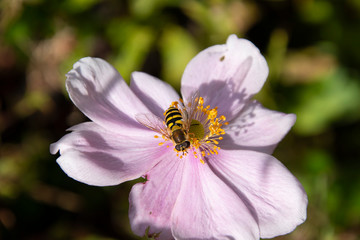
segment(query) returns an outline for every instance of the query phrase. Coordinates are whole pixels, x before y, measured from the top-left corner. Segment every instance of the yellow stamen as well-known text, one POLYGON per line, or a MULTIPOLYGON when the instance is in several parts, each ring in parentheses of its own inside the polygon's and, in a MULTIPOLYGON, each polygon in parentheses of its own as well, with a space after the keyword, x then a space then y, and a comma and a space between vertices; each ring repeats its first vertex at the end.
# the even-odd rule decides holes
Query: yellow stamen
POLYGON ((178 107, 179 103, 177 101, 173 101, 175 102, 172 102, 170 106, 173 107, 179 108, 178 107))
MULTIPOLYGON (((220 136, 225 134, 225 131, 222 127, 229 124, 224 115, 218 116, 218 107, 213 108, 209 105, 204 106, 205 101, 203 97, 197 97, 185 105, 184 106, 184 101, 180 99, 171 103, 170 107, 178 108, 179 113, 182 115, 183 126, 179 125, 184 132, 186 140, 190 142, 190 147, 182 152, 175 149, 176 144, 173 138, 173 131, 169 128, 161 135, 156 135, 153 138, 160 138, 160 136, 164 139, 164 142, 158 144, 160 146, 169 141, 173 142, 173 149, 179 158, 183 158, 187 155, 188 151, 203 164, 205 165, 206 157, 215 154, 219 154, 220 147, 217 146, 224 137, 220 136)), ((167 148, 172 146, 167 144, 167 148)), ((164 124, 166 126, 165 121, 164 124)))
POLYGON ((201 96, 198 101, 199 105, 201 105, 202 106, 204 102, 204 100, 201 96))

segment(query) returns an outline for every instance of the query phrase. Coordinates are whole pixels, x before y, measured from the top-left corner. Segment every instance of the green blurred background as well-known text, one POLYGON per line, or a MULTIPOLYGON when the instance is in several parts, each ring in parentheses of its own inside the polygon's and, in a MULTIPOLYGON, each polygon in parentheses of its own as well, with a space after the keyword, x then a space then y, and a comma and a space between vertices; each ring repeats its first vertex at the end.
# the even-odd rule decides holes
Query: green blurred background
POLYGON ((297 113, 297 122, 288 136, 281 142, 274 155, 284 163, 304 185, 309 197, 308 220, 291 234, 276 238, 278 240, 351 240, 360 239, 360 50, 360 0, 227 1, 215 0, 204 1, 186 0, 130 0, 126 1, 108 0, 1 0, 0 49, 0 239, 68 239, 83 240, 138 239, 130 230, 127 216, 129 191, 133 183, 127 183, 112 187, 93 187, 75 181, 67 177, 55 162, 57 157, 49 154, 49 144, 63 136, 68 127, 87 120, 83 114, 76 109, 69 99, 64 87, 65 75, 80 57, 93 56, 104 58, 116 67, 128 82, 132 71, 141 70, 165 80, 179 90, 181 75, 188 61, 201 50, 212 45, 224 43, 228 35, 233 33, 250 40, 258 46, 268 61, 270 73, 267 83, 257 97, 266 107, 285 112, 297 113))

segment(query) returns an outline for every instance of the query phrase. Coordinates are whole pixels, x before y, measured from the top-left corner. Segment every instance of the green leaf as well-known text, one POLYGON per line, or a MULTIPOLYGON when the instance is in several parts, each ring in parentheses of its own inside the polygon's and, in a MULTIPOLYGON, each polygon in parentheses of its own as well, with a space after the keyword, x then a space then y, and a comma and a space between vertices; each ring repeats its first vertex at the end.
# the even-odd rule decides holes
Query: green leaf
POLYGON ((291 110, 297 114, 297 121, 294 127, 294 130, 301 134, 309 135, 321 133, 323 131, 333 122, 345 118, 349 120, 360 118, 358 110, 360 107, 360 86, 355 80, 351 79, 347 72, 344 70, 339 69, 332 74, 324 78, 320 81, 310 84, 300 91, 298 97, 299 104, 291 110))
POLYGON ((196 54, 198 50, 195 43, 194 39, 190 35, 190 34, 183 29, 174 25, 175 26, 168 27, 164 32, 160 40, 160 47, 162 58, 162 66, 163 68, 162 77, 167 81, 173 86, 178 89, 180 88, 180 82, 182 74, 187 64, 196 54))

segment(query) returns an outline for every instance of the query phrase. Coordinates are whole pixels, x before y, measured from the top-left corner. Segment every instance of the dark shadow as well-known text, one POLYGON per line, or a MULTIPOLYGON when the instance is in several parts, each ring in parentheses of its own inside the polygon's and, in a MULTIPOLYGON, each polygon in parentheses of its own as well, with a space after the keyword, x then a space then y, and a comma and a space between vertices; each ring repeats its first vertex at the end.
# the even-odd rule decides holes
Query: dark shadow
MULTIPOLYGON (((254 127, 256 123, 256 115, 255 110, 260 103, 253 101, 248 101, 246 105, 234 118, 234 121, 230 122, 230 124, 224 128, 226 132, 231 131, 235 136, 246 135, 248 132, 250 127, 254 127)), ((272 153, 277 144, 270 145, 264 146, 247 146, 240 142, 236 142, 227 134, 225 134, 222 141, 220 141, 220 147, 224 149, 250 150, 267 153, 272 153)))
MULTIPOLYGON (((256 124, 255 120, 256 118, 255 110, 258 103, 252 100, 253 95, 250 93, 244 84, 253 63, 253 59, 248 56, 238 67, 233 76, 228 79, 224 79, 220 80, 214 79, 206 83, 201 84, 198 90, 200 96, 204 98, 204 106, 210 105, 211 108, 218 107, 218 116, 224 115, 230 123, 228 126, 224 126, 224 130, 232 131, 237 137, 241 134, 247 134, 249 128, 256 124)), ((229 135, 225 134, 223 140, 221 140, 219 146, 225 149, 234 149, 251 150, 263 152, 271 152, 275 146, 261 146, 257 147, 241 145, 241 142, 234 142, 229 135)), ((191 91, 194 89, 190 86, 184 86, 185 90, 191 91)), ((224 58, 220 58, 219 61, 225 63, 224 58)))
MULTIPOLYGON (((199 87, 199 89, 194 89, 192 86, 181 86, 185 89, 193 94, 198 90, 200 95, 200 96, 204 98, 204 105, 210 105, 211 108, 218 107, 218 111, 219 115, 224 115, 229 122, 234 118, 241 109, 235 107, 246 103, 252 96, 247 91, 246 87, 243 84, 249 72, 252 65, 253 60, 251 57, 247 57, 238 67, 233 76, 226 79, 212 79, 208 81, 210 82, 202 83, 199 87), (237 74, 239 72, 242 74, 237 74)), ((225 64, 224 58, 220 58, 218 62, 225 64)))

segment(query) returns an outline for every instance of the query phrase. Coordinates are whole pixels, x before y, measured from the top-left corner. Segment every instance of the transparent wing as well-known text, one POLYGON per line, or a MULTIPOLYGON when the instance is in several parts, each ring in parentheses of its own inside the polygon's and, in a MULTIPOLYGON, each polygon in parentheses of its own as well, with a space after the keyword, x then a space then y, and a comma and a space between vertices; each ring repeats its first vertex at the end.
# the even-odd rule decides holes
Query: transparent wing
POLYGON ((186 127, 190 127, 191 121, 194 117, 196 111, 199 104, 199 101, 200 97, 199 91, 197 91, 193 93, 191 98, 190 101, 186 102, 185 105, 185 109, 187 109, 187 111, 182 111, 185 113, 183 117, 185 124, 186 127))
POLYGON ((151 113, 140 113, 135 116, 136 120, 141 124, 146 127, 160 134, 167 136, 168 134, 167 129, 162 119, 151 113))

